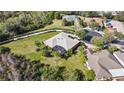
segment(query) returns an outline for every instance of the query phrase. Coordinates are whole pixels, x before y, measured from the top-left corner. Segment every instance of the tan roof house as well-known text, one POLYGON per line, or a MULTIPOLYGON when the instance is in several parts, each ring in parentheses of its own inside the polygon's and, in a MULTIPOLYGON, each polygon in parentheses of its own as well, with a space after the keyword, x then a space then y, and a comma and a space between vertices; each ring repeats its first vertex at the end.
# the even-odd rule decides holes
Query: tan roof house
POLYGON ((95 20, 95 22, 99 24, 101 26, 103 26, 103 19, 102 18, 98 18, 94 17, 92 18, 84 17, 84 22, 88 23, 86 24, 89 25, 90 25, 91 21, 94 20, 95 20))

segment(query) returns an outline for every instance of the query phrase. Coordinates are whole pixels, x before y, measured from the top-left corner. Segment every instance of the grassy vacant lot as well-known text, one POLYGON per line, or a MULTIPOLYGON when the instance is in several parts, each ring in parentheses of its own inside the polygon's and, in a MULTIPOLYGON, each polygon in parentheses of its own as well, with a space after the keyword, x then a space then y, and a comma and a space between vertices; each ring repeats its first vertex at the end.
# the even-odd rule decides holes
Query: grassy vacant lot
POLYGON ((51 29, 58 28, 63 29, 74 30, 74 26, 62 26, 62 20, 59 20, 55 19, 54 21, 53 19, 53 23, 47 26, 46 26, 43 28, 36 30, 35 30, 32 32, 37 32, 42 30, 51 29))
POLYGON ((43 63, 50 64, 54 66, 65 66, 69 69, 67 70, 79 69, 83 71, 84 73, 85 69, 87 69, 80 60, 79 56, 76 54, 71 57, 67 60, 57 57, 58 58, 52 57, 45 57, 41 56, 40 52, 36 52, 35 48, 36 50, 35 43, 34 45, 35 40, 44 40, 49 38, 59 33, 57 32, 49 32, 51 33, 47 33, 43 34, 30 37, 23 39, 8 43, 9 44, 5 44, 2 46, 10 47, 15 54, 20 54, 25 55, 28 59, 33 60, 40 60, 42 64, 43 63))
POLYGON ((55 20, 57 19, 53 20, 53 24, 49 25, 43 28, 45 29, 58 28, 69 29, 73 29, 75 27, 73 26, 62 26, 62 20, 55 20))

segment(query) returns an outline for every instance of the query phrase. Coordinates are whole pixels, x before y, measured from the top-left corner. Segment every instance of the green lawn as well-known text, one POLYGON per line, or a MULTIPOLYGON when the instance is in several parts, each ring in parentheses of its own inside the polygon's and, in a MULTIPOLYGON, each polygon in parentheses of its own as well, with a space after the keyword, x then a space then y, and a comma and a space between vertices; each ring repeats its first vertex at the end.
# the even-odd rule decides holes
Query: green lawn
POLYGON ((57 32, 52 32, 48 33, 37 35, 23 39, 11 42, 3 45, 4 46, 9 47, 13 50, 11 51, 17 54, 28 55, 29 54, 33 55, 33 54, 35 51, 36 47, 35 46, 35 42, 36 40, 41 41, 45 40, 59 33, 57 32))
POLYGON ((69 72, 70 70, 73 71, 75 69, 79 69, 84 72, 85 75, 85 70, 86 72, 87 68, 84 64, 85 63, 82 63, 78 55, 76 54, 72 56, 68 59, 67 60, 60 58, 56 57, 58 58, 50 57, 52 58, 45 57, 41 57, 41 63, 49 64, 53 66, 65 66, 69 72))
POLYGON ((46 29, 57 28, 67 29, 69 29, 73 30, 74 28, 74 26, 62 26, 62 20, 55 20, 57 19, 53 20, 53 24, 47 26, 42 29, 46 29))
POLYGON ((41 53, 40 52, 36 52, 35 40, 39 40, 40 41, 45 40, 59 33, 57 32, 51 32, 47 33, 34 36, 19 40, 11 42, 7 44, 5 44, 2 46, 10 47, 13 53, 17 54, 21 54, 27 56, 25 57, 33 61, 34 60, 40 60, 41 63, 49 64, 53 66, 66 66, 68 70, 70 70, 79 69, 85 73, 86 68, 87 69, 81 61, 78 55, 76 54, 73 55, 73 56, 66 60, 58 57, 57 58, 53 57, 45 57, 41 56, 41 53))
MULTIPOLYGON (((58 28, 63 29, 74 30, 74 26, 62 26, 62 20, 58 20, 57 19, 53 20, 53 23, 44 27, 45 28, 41 28, 33 31, 31 32, 38 32, 43 30, 50 29, 58 28)), ((30 33, 30 32, 29 31, 29 33, 30 33)))
POLYGON ((17 54, 21 54, 26 56, 28 58, 32 60, 41 60, 41 62, 53 65, 56 66, 54 65, 64 66, 68 66, 69 69, 73 69, 72 68, 74 69, 75 67, 83 70, 82 66, 83 66, 79 59, 77 55, 74 55, 67 60, 60 58, 55 58, 51 57, 51 58, 42 57, 40 52, 36 52, 36 47, 34 42, 36 41, 34 40, 38 40, 40 41, 45 40, 59 33, 57 32, 49 32, 51 33, 47 33, 34 36, 19 40, 8 43, 3 45, 3 46, 10 47, 13 53, 17 54))

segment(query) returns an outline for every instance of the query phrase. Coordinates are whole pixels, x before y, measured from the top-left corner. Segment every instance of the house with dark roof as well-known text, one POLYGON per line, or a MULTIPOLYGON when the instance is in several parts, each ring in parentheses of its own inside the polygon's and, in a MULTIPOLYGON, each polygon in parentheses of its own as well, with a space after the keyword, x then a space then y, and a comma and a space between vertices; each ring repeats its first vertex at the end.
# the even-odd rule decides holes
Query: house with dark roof
POLYGON ((86 40, 84 41, 90 42, 93 37, 96 36, 101 37, 103 36, 99 33, 94 31, 89 31, 91 32, 87 33, 84 39, 86 40))
POLYGON ((96 80, 102 80, 111 78, 114 79, 124 78, 124 70, 123 66, 119 63, 115 57, 106 50, 102 50, 102 51, 91 54, 89 50, 87 53, 87 57, 88 57, 87 63, 88 67, 94 71, 96 76, 96 80))

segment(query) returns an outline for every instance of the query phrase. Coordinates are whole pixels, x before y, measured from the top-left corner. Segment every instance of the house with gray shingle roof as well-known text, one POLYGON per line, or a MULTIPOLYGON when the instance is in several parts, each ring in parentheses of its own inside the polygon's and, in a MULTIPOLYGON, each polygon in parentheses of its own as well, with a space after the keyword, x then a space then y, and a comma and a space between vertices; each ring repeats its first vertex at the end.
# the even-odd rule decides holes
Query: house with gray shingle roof
POLYGON ((61 18, 64 19, 65 19, 70 22, 72 21, 77 22, 79 22, 79 17, 75 15, 65 15, 61 18))
POLYGON ((55 50, 59 51, 59 53, 63 54, 65 50, 66 51, 69 51, 67 50, 72 49, 77 46, 80 42, 79 40, 75 39, 70 37, 69 34, 62 32, 53 37, 45 41, 44 40, 44 44, 50 47, 55 50))
POLYGON ((124 35, 124 23, 119 21, 113 20, 112 19, 111 24, 115 30, 116 29, 118 30, 116 31, 123 33, 124 35))
POLYGON ((124 52, 118 51, 114 52, 113 54, 115 57, 120 63, 124 68, 124 52))
POLYGON ((124 70, 123 66, 119 63, 115 57, 106 50, 102 50, 102 51, 92 54, 91 54, 89 51, 87 55, 88 59, 87 63, 90 68, 91 69, 95 72, 96 78, 96 80, 99 80, 113 78, 118 78, 123 77, 124 79, 124 70))

